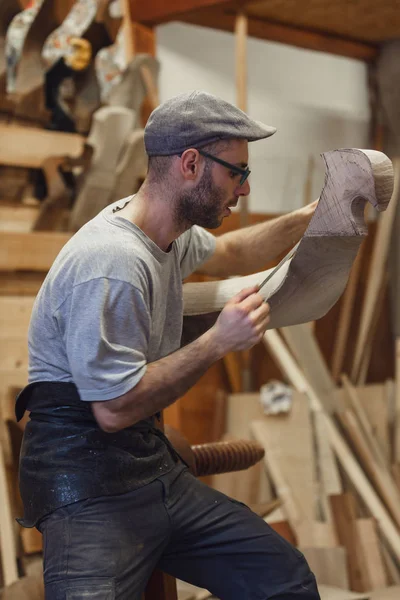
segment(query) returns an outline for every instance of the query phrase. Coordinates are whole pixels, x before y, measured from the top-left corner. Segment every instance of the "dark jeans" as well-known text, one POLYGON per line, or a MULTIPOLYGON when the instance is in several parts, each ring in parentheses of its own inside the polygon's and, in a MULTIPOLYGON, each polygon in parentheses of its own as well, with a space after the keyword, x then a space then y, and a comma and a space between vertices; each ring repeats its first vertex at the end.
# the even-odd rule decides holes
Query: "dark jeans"
POLYGON ((276 533, 247 507, 208 487, 192 476, 187 469, 178 464, 171 472, 139 490, 116 496, 105 496, 86 500, 58 509, 40 522, 39 527, 44 536, 44 555, 46 600, 139 600, 149 577, 156 565, 173 576, 207 589, 222 600, 265 600, 272 598, 282 600, 319 600, 315 579, 302 554, 276 533))

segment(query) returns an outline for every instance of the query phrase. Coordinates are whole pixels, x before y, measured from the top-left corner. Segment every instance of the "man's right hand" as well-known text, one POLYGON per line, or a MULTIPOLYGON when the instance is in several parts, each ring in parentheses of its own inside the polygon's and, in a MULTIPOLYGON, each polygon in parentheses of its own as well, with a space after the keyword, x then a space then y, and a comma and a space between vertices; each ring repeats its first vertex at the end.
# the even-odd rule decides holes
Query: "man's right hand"
POLYGON ((224 307, 212 329, 215 341, 225 354, 232 351, 238 351, 248 349, 260 342, 265 332, 270 319, 269 314, 270 310, 269 306, 258 292, 258 286, 244 289, 231 299, 224 307))

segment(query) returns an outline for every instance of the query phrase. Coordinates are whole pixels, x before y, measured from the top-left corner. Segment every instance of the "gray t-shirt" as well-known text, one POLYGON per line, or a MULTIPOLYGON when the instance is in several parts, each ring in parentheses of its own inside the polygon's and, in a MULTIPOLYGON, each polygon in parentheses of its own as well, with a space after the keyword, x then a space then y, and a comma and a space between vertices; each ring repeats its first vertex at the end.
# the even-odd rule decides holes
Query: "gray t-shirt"
POLYGON ((176 239, 166 254, 136 226, 112 211, 117 206, 122 208, 128 199, 123 199, 109 206, 79 230, 63 248, 51 268, 35 301, 29 331, 29 382, 47 381, 72 382, 77 386, 81 399, 88 401, 109 400, 124 394, 135 386, 144 375, 147 365, 177 350, 180 346, 182 327, 182 281, 214 253, 216 237, 196 225, 176 239))

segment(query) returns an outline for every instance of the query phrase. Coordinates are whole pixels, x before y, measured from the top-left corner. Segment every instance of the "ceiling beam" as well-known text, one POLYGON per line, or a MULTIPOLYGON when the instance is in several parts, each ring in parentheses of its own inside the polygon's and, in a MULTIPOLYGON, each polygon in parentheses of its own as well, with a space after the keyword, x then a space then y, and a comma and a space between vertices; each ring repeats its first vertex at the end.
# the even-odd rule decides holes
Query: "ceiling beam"
POLYGON ((149 25, 155 25, 164 22, 175 20, 190 11, 214 7, 230 8, 242 6, 254 0, 243 0, 239 1, 231 0, 130 0, 131 16, 133 21, 140 22, 149 25))
MULTIPOLYGON (((377 46, 334 36, 329 34, 310 31, 253 18, 248 18, 248 34, 253 37, 264 40, 282 43, 305 49, 313 50, 360 60, 370 62, 376 57, 378 50, 377 46)), ((209 27, 230 32, 234 32, 236 16, 233 12, 229 14, 221 11, 210 10, 190 13, 181 17, 179 20, 187 23, 209 27)))

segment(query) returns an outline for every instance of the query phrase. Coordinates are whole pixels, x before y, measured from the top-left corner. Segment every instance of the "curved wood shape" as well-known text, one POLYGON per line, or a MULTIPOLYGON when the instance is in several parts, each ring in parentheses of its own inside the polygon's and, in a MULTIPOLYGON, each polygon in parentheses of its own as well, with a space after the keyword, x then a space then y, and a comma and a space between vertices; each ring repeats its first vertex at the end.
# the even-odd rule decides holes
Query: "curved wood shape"
POLYGON ((52 66, 59 59, 67 55, 70 50, 70 42, 71 38, 75 37, 79 38, 83 36, 95 19, 98 8, 98 4, 97 0, 77 0, 61 25, 50 34, 45 41, 42 51, 42 57, 48 67, 52 66))
POLYGON ((12 20, 7 30, 5 44, 5 49, 7 65, 7 93, 14 93, 16 90, 16 82, 19 65, 22 57, 27 36, 45 0, 33 0, 30 6, 16 15, 12 20))
MULTIPOLYGON (((260 291, 271 307, 271 318, 268 329, 273 329, 315 320, 324 316, 335 303, 344 290, 352 264, 356 257, 361 242, 368 233, 363 214, 366 201, 370 202, 378 211, 386 210, 393 191, 393 172, 392 163, 384 153, 369 150, 344 149, 328 152, 322 155, 326 166, 325 184, 315 213, 293 257, 287 260, 260 291)), ((254 285, 259 285, 272 270, 248 276, 215 282, 184 284, 184 315, 196 315, 220 312, 227 301, 243 288, 254 285)))

